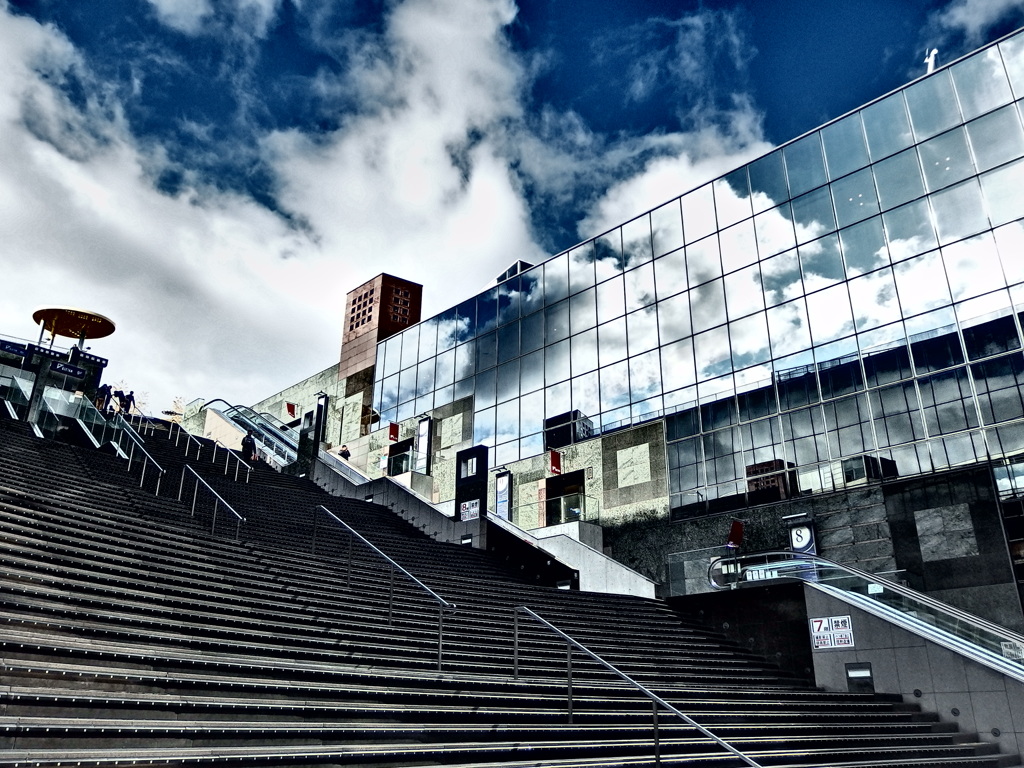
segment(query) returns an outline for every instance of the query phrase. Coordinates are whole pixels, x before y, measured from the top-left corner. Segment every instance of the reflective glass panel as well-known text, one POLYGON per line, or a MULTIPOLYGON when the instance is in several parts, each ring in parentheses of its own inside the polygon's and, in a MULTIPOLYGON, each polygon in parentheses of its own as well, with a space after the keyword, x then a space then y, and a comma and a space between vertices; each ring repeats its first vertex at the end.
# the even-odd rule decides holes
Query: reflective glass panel
POLYGON ((803 274, 803 278, 806 291, 811 292, 834 284, 844 279, 845 277, 838 235, 832 234, 799 247, 799 253, 803 274))
POLYGON ((625 293, 625 308, 627 312, 652 304, 655 300, 654 268, 652 263, 648 263, 624 273, 625 293))
POLYGON ((769 331, 774 356, 780 356, 810 348, 811 344, 809 328, 804 300, 801 298, 795 301, 771 308, 767 312, 769 331))
POLYGON ((723 271, 727 273, 756 262, 758 258, 758 252, 755 235, 753 221, 749 219, 719 232, 719 236, 723 271))
POLYGON ((793 247, 796 243, 791 207, 788 203, 781 206, 759 214, 754 218, 754 223, 759 256, 763 259, 793 247))
MULTIPOLYGON (((1020 254, 1024 252, 1024 223, 1016 222, 999 228, 995 230, 994 234, 1004 273, 1007 279, 1007 283, 1011 285, 1024 282, 1024 259, 1020 259, 1020 254)), ((1017 303, 1024 305, 1024 300, 1017 303)))
POLYGON ((403 332, 401 366, 404 369, 414 365, 418 360, 419 326, 414 326, 403 332))
POLYGON ((1004 286, 1005 284, 994 240, 991 233, 987 233, 944 247, 942 252, 953 300, 958 301, 980 295, 1004 286))
POLYGON ((919 375, 963 364, 964 356, 960 343, 960 337, 952 327, 943 332, 939 332, 935 335, 924 334, 925 338, 911 341, 911 353, 915 369, 919 375))
POLYGON ((717 237, 713 236, 687 246, 686 251, 686 260, 689 285, 694 286, 712 279, 721 275, 721 264, 717 237))
POLYGON ((550 305, 560 301, 568 296, 569 288, 568 265, 568 254, 564 253, 544 263, 543 267, 545 304, 550 305))
POLYGON ((657 347, 659 342, 657 313, 655 307, 651 306, 626 316, 628 339, 628 348, 630 356, 642 353, 657 347))
POLYGON ((587 242, 569 251, 569 270, 570 292, 574 293, 595 285, 593 242, 587 242))
POLYGON ((901 306, 906 317, 950 304, 951 300, 943 266, 938 252, 934 251, 915 258, 907 260, 895 265, 893 269, 901 306))
POLYGON ((593 241, 595 260, 596 281, 600 282, 622 272, 623 260, 621 248, 621 234, 618 228, 597 238, 593 241))
POLYGON ((583 333, 574 336, 570 339, 572 376, 576 376, 589 371, 594 370, 598 367, 598 338, 596 329, 591 329, 583 333))
MULTIPOLYGON (((521 431, 525 433, 540 432, 543 428, 545 416, 544 411, 544 391, 537 391, 520 398, 520 414, 521 431)), ((543 450, 542 445, 537 452, 543 450)))
POLYGON ((967 146, 966 135, 963 128, 957 128, 918 145, 927 188, 931 191, 945 187, 962 180, 974 173, 974 166, 967 146))
POLYGON ((788 185, 782 151, 778 150, 757 160, 748 166, 752 206, 755 213, 767 210, 776 206, 789 198, 788 185))
POLYGON ((408 402, 416 397, 416 368, 407 368, 398 375, 398 402, 408 402))
POLYGON ((499 289, 497 286, 483 294, 478 296, 476 301, 477 307, 477 333, 482 334, 495 328, 497 323, 498 293, 499 289))
POLYGON ((793 212, 797 239, 798 243, 812 240, 836 228, 831 196, 828 187, 823 187, 793 200, 793 212))
POLYGON ((783 148, 789 182, 790 192, 794 197, 823 184, 827 181, 821 149, 820 134, 815 132, 783 148))
POLYGON ((868 155, 860 113, 854 113, 822 129, 821 134, 830 179, 837 179, 868 164, 868 155))
MULTIPOLYGON (((498 430, 496 436, 497 442, 505 442, 519 438, 519 400, 515 399, 499 404, 496 414, 497 423, 498 430)), ((502 465, 507 460, 501 459, 502 465)))
POLYGON ((626 325, 625 318, 619 318, 598 327, 599 364, 603 366, 626 358, 628 354, 627 345, 626 325))
MULTIPOLYGON (((596 417, 601 411, 600 403, 599 380, 598 372, 594 371, 585 375, 573 378, 571 382, 571 388, 572 408, 580 411, 589 417, 596 417)), ((552 409, 551 404, 551 398, 548 397, 548 416, 564 412, 560 409, 552 409)))
POLYGON ((662 374, 666 389, 676 389, 690 386, 696 383, 696 378, 692 338, 687 338, 680 341, 661 347, 662 374))
POLYGON ((766 306, 773 306, 782 303, 800 295, 802 291, 802 282, 797 252, 795 249, 771 258, 761 263, 761 274, 766 306))
POLYGON ((549 386, 568 378, 570 374, 570 356, 569 341, 565 340, 545 347, 545 384, 549 386))
POLYGON ((435 356, 437 349, 437 329, 438 319, 427 319, 419 325, 420 330, 419 351, 418 357, 420 361, 424 361, 435 356))
POLYGON ((833 183, 832 189, 838 227, 844 227, 879 213, 879 206, 872 175, 869 169, 864 169, 833 183))
POLYGON ((768 361, 771 356, 766 315, 762 311, 741 319, 730 322, 729 326, 733 365, 737 369, 743 368, 768 361))
POLYGON ((724 294, 723 282, 721 278, 702 285, 690 291, 691 317, 694 333, 699 332, 720 324, 726 321, 725 299, 724 294))
POLYGON ((1019 99, 1024 97, 1024 35, 1019 34, 1000 43, 998 47, 1001 53, 1015 96, 1019 99))
POLYGON ((646 214, 627 223, 622 226, 622 232, 625 270, 649 262, 652 257, 652 248, 650 222, 649 218, 646 214))
POLYGON ((684 290, 688 287, 685 258, 685 252, 681 249, 654 260, 654 268, 657 298, 663 299, 684 290))
POLYGON ((631 402, 645 401, 659 394, 662 390, 662 385, 660 365, 660 357, 658 351, 654 350, 628 360, 629 374, 630 398, 631 402))
POLYGON ((727 227, 752 215, 750 202, 746 167, 743 166, 714 181, 713 185, 718 223, 720 229, 727 227))
POLYGON ((520 325, 517 321, 499 327, 497 333, 498 355, 498 362, 501 363, 507 362, 520 354, 520 325))
POLYGON ((968 359, 973 361, 1022 348, 1018 334, 1016 324, 1012 315, 1006 315, 962 328, 968 359))
POLYGON ((525 354, 542 347, 544 343, 544 312, 537 312, 523 318, 520 325, 521 329, 521 353, 525 354))
POLYGON ((520 315, 520 301, 521 297, 520 276, 517 275, 499 284, 498 289, 498 326, 517 320, 520 315))
POLYGON ((549 344, 567 338, 570 334, 570 320, 569 303, 566 299, 545 309, 545 343, 549 344))
POLYGON ((900 306, 898 301, 895 282, 891 269, 886 268, 853 279, 848 283, 854 319, 858 332, 900 320, 900 306))
POLYGON ((911 146, 913 139, 908 115, 902 92, 898 92, 863 109, 861 113, 871 157, 876 161, 911 146))
POLYGON ((731 353, 727 325, 693 336, 698 381, 712 379, 727 374, 732 370, 731 359, 731 353))
POLYGON ((970 119, 1011 101, 1012 95, 999 52, 997 48, 990 48, 954 65, 951 69, 952 76, 964 117, 970 119))
POLYGON ((437 351, 442 352, 454 348, 458 335, 457 326, 458 326, 456 310, 452 308, 438 316, 438 328, 437 351))
POLYGON ((979 183, 975 178, 932 195, 931 202, 935 215, 935 222, 940 244, 944 244, 970 236, 988 227, 988 220, 982 198, 979 183))
POLYGON ((848 276, 854 276, 872 271, 889 263, 888 252, 880 217, 876 217, 839 231, 839 235, 848 276))
POLYGON ((815 344, 821 344, 853 333, 854 327, 851 307, 845 283, 807 295, 807 309, 812 338, 815 344))
POLYGON ((493 447, 495 443, 495 426, 494 422, 495 416, 495 409, 492 406, 474 413, 473 426, 474 424, 474 443, 478 445, 487 445, 493 447))
POLYGON ((544 354, 543 350, 538 350, 520 358, 521 380, 521 384, 522 392, 526 393, 541 389, 544 385, 544 354))
POLYGON ((491 369, 477 375, 475 380, 474 403, 474 407, 479 408, 486 408, 494 405, 496 401, 496 369, 491 369))
MULTIPOLYGON (((599 370, 600 384, 601 410, 605 412, 618 408, 629 403, 629 371, 627 362, 623 361, 599 370)), ((606 423, 603 419, 602 423, 606 423)))
POLYGON ((417 370, 417 376, 416 393, 417 397, 425 396, 435 388, 435 372, 434 359, 419 364, 417 370))
POLYGON ((919 197, 924 194, 924 185, 916 149, 912 148, 888 158, 873 167, 880 202, 883 209, 892 208, 919 197))
POLYGON ((437 356, 436 361, 436 387, 444 387, 454 383, 455 377, 455 349, 450 349, 437 356))
POLYGON ((476 357, 475 352, 475 342, 470 342, 465 344, 460 345, 455 348, 455 380, 458 381, 467 378, 475 373, 475 361, 476 357))
POLYGON ((621 316, 625 313, 625 306, 624 283, 623 278, 621 276, 597 285, 597 315, 599 323, 621 316))
POLYGON ((383 369, 382 375, 385 377, 392 375, 398 372, 401 366, 401 357, 402 335, 397 335, 387 340, 384 344, 383 369))
POLYGON ((461 342, 475 337, 477 329, 476 322, 476 303, 475 299, 471 299, 464 302, 457 307, 457 325, 458 333, 457 342, 461 342))
POLYGON ((989 172, 980 178, 990 219, 993 226, 998 226, 1024 216, 1024 195, 1020 194, 1024 187, 1024 159, 989 172))
POLYGON ((934 248, 938 244, 927 202, 919 200, 883 214, 883 221, 891 260, 895 262, 934 248))
POLYGON ((497 365, 497 356, 496 333, 492 332, 478 337, 476 344, 477 356, 476 361, 476 365, 478 372, 497 365))
POLYGON ((589 289, 583 292, 573 295, 570 300, 570 312, 571 330, 573 335, 596 325, 596 293, 594 289, 589 289))
POLYGON ((543 295, 543 267, 538 266, 520 274, 520 315, 526 316, 542 309, 544 304, 543 295))
POLYGON ((683 229, 686 243, 690 243, 699 240, 716 231, 717 227, 712 189, 712 185, 708 184, 685 195, 681 199, 683 218, 683 229))
POLYGON ((691 331, 689 308, 689 298, 687 293, 680 293, 668 299, 663 300, 656 305, 659 322, 660 334, 662 343, 666 343, 680 339, 690 335, 691 331))
POLYGON ((760 267, 756 264, 726 276, 724 280, 728 317, 737 318, 764 309, 764 296, 760 276, 760 267))
POLYGON ((974 153, 975 160, 979 171, 984 171, 1024 155, 1024 134, 1017 109, 1013 104, 968 124, 966 128, 974 153))
POLYGON ((651 214, 651 222, 654 253, 655 257, 677 250, 683 246, 683 234, 680 204, 678 200, 674 200, 654 210, 651 214))
POLYGON ((518 359, 507 363, 498 367, 497 372, 496 384, 497 390, 497 400, 499 403, 516 397, 520 394, 520 362, 518 359))
POLYGON ((928 138, 944 131, 961 120, 948 70, 939 70, 932 75, 911 85, 904 91, 915 135, 919 141, 928 138))

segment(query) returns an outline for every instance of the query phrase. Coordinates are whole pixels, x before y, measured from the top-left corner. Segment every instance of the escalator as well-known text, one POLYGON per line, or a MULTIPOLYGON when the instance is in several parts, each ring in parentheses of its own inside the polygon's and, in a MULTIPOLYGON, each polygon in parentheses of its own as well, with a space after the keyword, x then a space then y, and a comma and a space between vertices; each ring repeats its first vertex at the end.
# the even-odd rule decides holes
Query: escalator
POLYGON ((893 624, 962 656, 1024 683, 1024 636, 899 584, 861 570, 816 556, 779 551, 717 560, 709 568, 709 583, 718 590, 733 589, 749 584, 762 584, 778 580, 800 580, 812 588, 893 624))

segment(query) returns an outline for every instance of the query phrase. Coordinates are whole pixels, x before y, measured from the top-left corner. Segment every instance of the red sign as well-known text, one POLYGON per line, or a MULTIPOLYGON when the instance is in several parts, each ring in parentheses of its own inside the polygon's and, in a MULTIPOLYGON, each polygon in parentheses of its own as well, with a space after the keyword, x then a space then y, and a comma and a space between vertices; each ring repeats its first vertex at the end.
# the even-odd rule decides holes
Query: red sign
POLYGON ((738 548, 742 545, 744 528, 742 521, 734 520, 731 525, 729 534, 726 546, 733 549, 738 548))
POLYGON ((393 422, 389 424, 389 433, 388 437, 391 442, 397 442, 399 438, 399 424, 393 422))
POLYGON ((561 475, 561 453, 553 450, 549 452, 549 465, 551 474, 556 475, 561 475))

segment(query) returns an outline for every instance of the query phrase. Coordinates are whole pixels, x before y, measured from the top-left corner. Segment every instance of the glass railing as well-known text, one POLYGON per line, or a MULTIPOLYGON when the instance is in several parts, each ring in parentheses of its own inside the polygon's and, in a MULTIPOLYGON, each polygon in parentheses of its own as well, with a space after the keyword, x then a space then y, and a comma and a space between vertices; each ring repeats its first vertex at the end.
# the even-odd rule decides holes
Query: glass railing
POLYGON ((514 508, 512 520, 523 528, 546 527, 579 521, 598 522, 599 518, 600 505, 595 497, 577 493, 570 493, 565 495, 550 497, 543 500, 521 504, 514 508))
POLYGON ((769 552, 732 558, 725 557, 712 562, 708 574, 711 585, 718 589, 731 589, 747 584, 779 579, 799 579, 876 615, 882 616, 980 662, 1024 681, 1024 637, 1000 626, 941 602, 898 583, 824 558, 788 552, 769 552))
POLYGON ((4 400, 11 404, 19 419, 26 419, 29 401, 35 375, 10 366, 0 365, 0 400, 4 400))

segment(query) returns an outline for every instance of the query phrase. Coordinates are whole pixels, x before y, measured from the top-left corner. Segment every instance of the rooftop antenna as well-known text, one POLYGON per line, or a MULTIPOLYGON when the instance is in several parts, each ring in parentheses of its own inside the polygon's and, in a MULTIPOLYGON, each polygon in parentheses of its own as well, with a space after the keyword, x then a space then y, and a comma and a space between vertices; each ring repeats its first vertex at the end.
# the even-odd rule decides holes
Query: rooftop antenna
POLYGON ((934 48, 928 52, 924 61, 927 66, 926 74, 932 74, 935 69, 936 58, 938 53, 938 49, 934 48))

